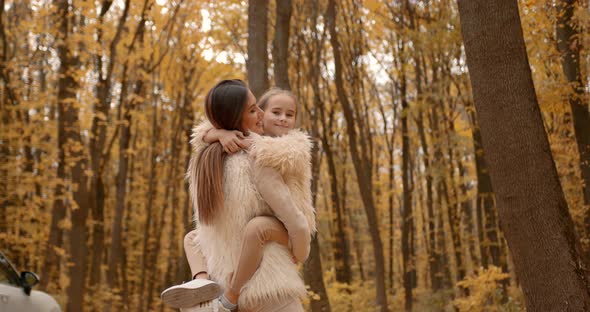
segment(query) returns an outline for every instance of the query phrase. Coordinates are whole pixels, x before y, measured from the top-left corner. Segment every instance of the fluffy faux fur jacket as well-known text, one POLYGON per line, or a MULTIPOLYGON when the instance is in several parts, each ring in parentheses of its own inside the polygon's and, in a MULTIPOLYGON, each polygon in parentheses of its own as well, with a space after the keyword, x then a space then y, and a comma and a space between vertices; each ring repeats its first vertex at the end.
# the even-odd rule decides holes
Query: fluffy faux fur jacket
MULTIPOLYGON (((198 235, 197 239, 206 260, 209 276, 224 288, 228 287, 231 273, 237 266, 242 236, 246 223, 256 216, 273 214, 269 207, 265 204, 252 180, 253 169, 257 166, 266 166, 276 169, 281 175, 290 192, 295 205, 304 215, 307 220, 311 233, 316 233, 315 211, 311 203, 311 193, 310 189, 311 173, 310 155, 311 143, 308 136, 302 132, 295 130, 284 136, 272 138, 253 135, 253 143, 249 152, 241 152, 227 156, 224 165, 223 187, 224 191, 224 205, 217 213, 211 224, 205 225, 196 220, 198 235)), ((289 251, 284 247, 275 243, 270 243, 265 246, 263 259, 254 276, 242 288, 238 304, 243 308, 250 310, 269 303, 281 302, 305 296, 306 292, 305 286, 296 266, 293 262, 289 251)), ((210 123, 204 122, 194 128, 191 143, 193 151, 187 174, 196 217, 197 215, 196 171, 199 154, 209 145, 203 142, 203 135, 212 128, 210 123)))

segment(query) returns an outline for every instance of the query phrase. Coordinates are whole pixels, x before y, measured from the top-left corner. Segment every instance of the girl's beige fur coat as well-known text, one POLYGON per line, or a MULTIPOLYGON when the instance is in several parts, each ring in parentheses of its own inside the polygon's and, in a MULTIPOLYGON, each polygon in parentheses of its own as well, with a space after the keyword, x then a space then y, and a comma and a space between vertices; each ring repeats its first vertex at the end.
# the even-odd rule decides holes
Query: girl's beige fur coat
MULTIPOLYGON (((295 130, 284 136, 272 138, 253 135, 253 143, 249 152, 241 152, 227 157, 224 164, 224 207, 217 212, 212 224, 205 225, 196 220, 198 235, 198 242, 206 259, 209 275, 224 288, 228 286, 231 274, 237 266, 243 230, 250 219, 256 216, 273 214, 269 207, 263 201, 252 180, 252 170, 257 166, 272 167, 280 172, 292 196, 295 206, 302 211, 308 221, 312 235, 316 232, 315 212, 312 205, 310 188, 311 174, 310 155, 312 144, 308 136, 303 132, 295 130)), ((286 248, 275 243, 270 243, 265 246, 262 262, 253 277, 242 288, 238 305, 249 310, 269 303, 280 302, 305 296, 306 290, 297 267, 293 262, 290 253, 286 248)), ((187 174, 196 217, 196 195, 196 171, 198 158, 202 150, 209 145, 203 142, 203 135, 212 127, 210 123, 204 122, 194 128, 191 142, 193 151, 187 174)))

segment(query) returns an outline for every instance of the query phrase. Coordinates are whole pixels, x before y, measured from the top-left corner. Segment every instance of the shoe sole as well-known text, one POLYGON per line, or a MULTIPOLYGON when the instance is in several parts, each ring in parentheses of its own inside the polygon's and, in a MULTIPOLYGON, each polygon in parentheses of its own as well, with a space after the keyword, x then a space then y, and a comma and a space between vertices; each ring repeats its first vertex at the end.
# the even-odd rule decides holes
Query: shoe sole
POLYGON ((194 307, 198 304, 218 298, 221 294, 221 289, 219 285, 215 283, 211 283, 198 288, 183 288, 181 287, 169 290, 169 291, 162 293, 161 297, 164 303, 175 308, 187 308, 194 307))

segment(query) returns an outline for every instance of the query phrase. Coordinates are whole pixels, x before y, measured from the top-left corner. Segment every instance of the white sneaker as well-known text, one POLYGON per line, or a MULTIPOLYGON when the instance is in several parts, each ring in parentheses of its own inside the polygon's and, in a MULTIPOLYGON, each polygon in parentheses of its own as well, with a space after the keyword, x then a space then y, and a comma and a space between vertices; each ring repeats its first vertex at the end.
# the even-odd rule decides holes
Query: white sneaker
MULTIPOLYGON (((194 279, 194 280, 168 288, 161 293, 161 298, 165 304, 175 308, 187 308, 194 307, 201 303, 207 302, 217 298, 221 295, 221 289, 220 285, 213 281, 204 279, 194 279)), ((202 311, 208 311, 207 309, 202 311)))
POLYGON ((188 308, 181 308, 180 311, 183 312, 233 312, 223 306, 218 298, 216 298, 216 299, 201 303, 195 306, 188 308))

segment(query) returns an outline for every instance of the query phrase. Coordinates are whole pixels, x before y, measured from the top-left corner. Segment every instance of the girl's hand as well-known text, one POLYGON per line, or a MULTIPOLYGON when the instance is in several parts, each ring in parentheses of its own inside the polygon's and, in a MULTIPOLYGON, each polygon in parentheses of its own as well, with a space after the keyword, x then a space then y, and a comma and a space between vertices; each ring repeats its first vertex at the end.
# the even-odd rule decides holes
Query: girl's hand
POLYGON ((220 143, 226 153, 232 154, 240 151, 240 150, 248 148, 250 146, 244 141, 246 140, 242 132, 235 130, 231 131, 220 129, 215 130, 220 132, 217 135, 220 143))

